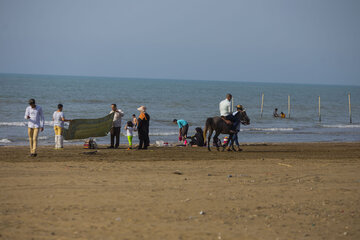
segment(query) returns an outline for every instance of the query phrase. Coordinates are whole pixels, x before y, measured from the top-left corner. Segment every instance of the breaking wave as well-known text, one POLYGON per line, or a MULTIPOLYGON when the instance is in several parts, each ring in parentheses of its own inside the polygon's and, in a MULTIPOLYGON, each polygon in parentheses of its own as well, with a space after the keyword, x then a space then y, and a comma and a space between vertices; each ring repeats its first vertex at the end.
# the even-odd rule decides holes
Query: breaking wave
POLYGON ((260 131, 267 132, 271 131, 269 132, 288 131, 294 131, 294 128, 251 128, 247 129, 240 129, 240 131, 260 131))
POLYGON ((322 125, 322 127, 327 128, 360 128, 360 125, 356 124, 352 125, 353 124, 336 124, 334 125, 322 125))
POLYGON ((0 143, 10 143, 13 142, 8 139, 4 138, 5 139, 0 139, 0 143))

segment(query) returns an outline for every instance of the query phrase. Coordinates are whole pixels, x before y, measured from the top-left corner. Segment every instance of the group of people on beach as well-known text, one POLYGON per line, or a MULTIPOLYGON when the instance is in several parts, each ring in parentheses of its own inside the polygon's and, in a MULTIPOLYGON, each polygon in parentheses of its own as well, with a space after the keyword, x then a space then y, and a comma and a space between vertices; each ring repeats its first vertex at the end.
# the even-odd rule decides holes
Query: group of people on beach
MULTIPOLYGON (((142 106, 137 109, 140 113, 138 119, 134 113, 132 116, 132 120, 127 122, 124 127, 127 136, 129 147, 128 145, 128 150, 132 149, 132 142, 134 131, 138 131, 139 143, 138 149, 142 149, 146 150, 150 144, 149 135, 149 127, 150 117, 146 110, 146 106, 142 106)), ((107 148, 111 149, 118 148, 120 143, 121 123, 122 117, 124 116, 124 112, 120 109, 118 109, 116 104, 112 104, 110 114, 114 113, 114 116, 112 126, 110 130, 111 145, 107 148)))
MULTIPOLYGON (((28 132, 30 148, 30 157, 37 157, 38 134, 44 130, 45 117, 41 107, 37 105, 35 99, 29 99, 29 105, 26 109, 24 118, 28 121, 28 132)), ((132 116, 132 120, 127 122, 124 127, 127 137, 129 145, 128 150, 132 149, 133 132, 138 131, 139 144, 138 149, 142 149, 146 150, 150 144, 149 135, 149 130, 150 116, 146 111, 146 106, 141 106, 137 109, 140 113, 138 119, 134 113, 132 116)), ((65 122, 71 122, 71 119, 66 119, 63 111, 63 105, 58 103, 58 109, 54 112, 52 117, 55 135, 55 149, 63 149, 63 131, 65 122)), ((110 114, 115 113, 110 131, 110 146, 107 148, 118 148, 120 142, 121 122, 124 112, 120 109, 118 109, 116 104, 111 104, 111 109, 110 114)))
MULTIPOLYGON (((140 112, 138 118, 133 113, 132 119, 125 124, 124 129, 126 133, 128 141, 128 150, 132 149, 133 145, 133 139, 134 131, 138 131, 139 144, 137 150, 146 149, 150 146, 149 131, 150 116, 146 111, 146 106, 141 106, 136 109, 140 112)), ((28 121, 28 131, 31 157, 37 157, 37 146, 38 134, 44 130, 44 124, 45 120, 42 108, 36 104, 35 99, 30 99, 29 104, 25 112, 25 117, 28 121)), ((239 148, 238 135, 240 128, 240 122, 237 122, 234 116, 240 111, 244 111, 243 106, 239 105, 236 106, 237 110, 235 112, 231 112, 231 104, 232 96, 231 94, 227 94, 225 99, 220 102, 219 107, 221 117, 231 128, 233 135, 232 139, 229 140, 230 144, 235 143, 239 148)), ((195 135, 188 137, 189 123, 183 119, 174 119, 173 123, 177 125, 179 129, 178 137, 180 142, 183 142, 184 145, 190 145, 194 147, 199 146, 204 146, 203 130, 197 126, 195 135), (186 141, 190 138, 190 142, 186 141)), ((124 116, 124 112, 118 108, 116 104, 111 104, 111 109, 110 114, 114 114, 112 125, 110 132, 110 144, 109 149, 114 149, 119 148, 122 123, 122 119, 124 116)), ((58 109, 53 114, 53 120, 55 136, 55 149, 63 149, 63 130, 65 122, 71 122, 71 120, 65 118, 62 104, 58 104, 58 109)))

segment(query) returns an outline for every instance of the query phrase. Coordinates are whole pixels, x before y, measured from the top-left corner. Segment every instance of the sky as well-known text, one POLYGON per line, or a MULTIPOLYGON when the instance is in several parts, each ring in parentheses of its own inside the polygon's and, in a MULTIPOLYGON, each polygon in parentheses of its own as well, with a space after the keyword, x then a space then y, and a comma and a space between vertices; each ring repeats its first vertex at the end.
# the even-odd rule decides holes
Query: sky
POLYGON ((0 0, 0 73, 11 73, 97 76, 210 80, 244 81, 249 82, 274 82, 360 85, 360 1, 356 0, 222 0, 126 0, 31 0, 0 0))

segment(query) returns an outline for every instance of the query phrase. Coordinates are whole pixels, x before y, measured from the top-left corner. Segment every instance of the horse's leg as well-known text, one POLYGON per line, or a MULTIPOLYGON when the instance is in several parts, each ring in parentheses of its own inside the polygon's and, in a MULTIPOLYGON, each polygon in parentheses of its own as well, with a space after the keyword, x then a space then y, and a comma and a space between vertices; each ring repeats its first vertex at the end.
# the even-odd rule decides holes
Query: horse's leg
POLYGON ((216 145, 217 151, 219 151, 218 138, 218 137, 220 134, 221 133, 216 131, 215 135, 214 136, 214 141, 216 145))
POLYGON ((211 129, 209 129, 208 142, 207 141, 208 146, 208 150, 211 151, 210 147, 210 143, 211 137, 213 133, 213 130, 211 129))

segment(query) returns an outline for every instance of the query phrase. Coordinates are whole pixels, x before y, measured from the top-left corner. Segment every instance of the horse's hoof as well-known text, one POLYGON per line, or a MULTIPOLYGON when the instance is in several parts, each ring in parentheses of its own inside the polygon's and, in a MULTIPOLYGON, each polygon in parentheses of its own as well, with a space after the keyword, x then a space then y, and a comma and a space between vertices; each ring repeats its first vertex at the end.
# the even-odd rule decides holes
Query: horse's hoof
POLYGON ((239 148, 237 151, 240 152, 244 150, 239 148))
POLYGON ((229 152, 233 151, 231 149, 227 149, 228 153, 229 152))

